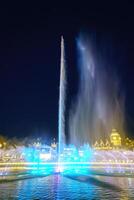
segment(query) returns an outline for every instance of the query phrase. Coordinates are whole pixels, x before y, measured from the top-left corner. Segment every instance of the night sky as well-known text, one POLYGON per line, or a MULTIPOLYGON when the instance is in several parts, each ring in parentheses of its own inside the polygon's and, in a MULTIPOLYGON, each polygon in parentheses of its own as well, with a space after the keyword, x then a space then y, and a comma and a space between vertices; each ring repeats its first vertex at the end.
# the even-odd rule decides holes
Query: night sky
POLYGON ((45 138, 57 137, 58 107, 59 69, 60 71, 60 36, 64 35, 66 49, 67 71, 68 81, 67 88, 67 110, 69 110, 70 105, 77 93, 78 87, 78 78, 76 44, 76 39, 80 32, 86 32, 95 42, 98 52, 102 53, 104 62, 108 63, 116 70, 120 80, 125 97, 125 105, 126 109, 125 114, 128 134, 134 137, 134 127, 133 123, 134 117, 134 58, 134 4, 114 4, 109 1, 105 2, 101 1, 92 3, 84 4, 81 2, 68 5, 64 3, 55 4, 53 3, 49 4, 44 1, 44 4, 20 4, 18 0, 18 3, 13 4, 13 2, 0 6, 0 133, 9 137, 43 136, 45 138))

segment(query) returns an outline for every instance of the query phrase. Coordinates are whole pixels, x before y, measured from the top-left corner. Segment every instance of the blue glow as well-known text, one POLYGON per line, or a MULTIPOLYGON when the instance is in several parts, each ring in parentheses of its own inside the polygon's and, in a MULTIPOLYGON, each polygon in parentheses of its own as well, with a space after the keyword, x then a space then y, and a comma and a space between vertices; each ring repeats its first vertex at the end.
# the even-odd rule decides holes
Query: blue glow
POLYGON ((93 154, 91 148, 90 149, 89 145, 85 145, 78 150, 77 148, 72 145, 73 146, 68 146, 64 148, 63 152, 59 155, 57 155, 59 154, 54 152, 54 156, 51 148, 38 149, 36 148, 24 148, 23 152, 22 153, 24 161, 30 165, 30 170, 31 174, 38 175, 57 173, 64 173, 62 174, 69 173, 76 173, 80 172, 89 171, 89 162, 91 159, 93 154), (59 159, 60 157, 60 161, 59 163, 59 159))
POLYGON ((60 155, 59 155, 57 151, 48 146, 43 146, 30 148, 30 147, 18 149, 15 151, 13 151, 16 158, 15 163, 10 161, 5 163, 1 163, 1 167, 0 176, 4 176, 9 175, 12 171, 19 174, 22 173, 23 175, 28 173, 32 176, 44 176, 56 173, 59 173, 63 175, 77 175, 88 174, 109 175, 120 175, 124 174, 127 175, 134 174, 134 159, 133 161, 134 153, 132 152, 127 152, 127 156, 124 157, 124 151, 111 150, 109 151, 98 151, 91 149, 89 145, 85 145, 79 148, 79 149, 72 145, 64 147, 64 148, 60 155), (21 157, 16 157, 17 154, 21 157))

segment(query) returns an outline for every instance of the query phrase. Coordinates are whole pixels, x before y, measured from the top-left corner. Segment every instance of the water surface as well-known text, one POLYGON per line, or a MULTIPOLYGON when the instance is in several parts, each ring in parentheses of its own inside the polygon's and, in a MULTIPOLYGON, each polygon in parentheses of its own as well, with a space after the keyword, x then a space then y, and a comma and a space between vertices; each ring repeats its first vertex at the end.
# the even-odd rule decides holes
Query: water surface
POLYGON ((100 199, 104 200, 108 200, 112 199, 117 200, 121 200, 134 199, 134 192, 133 188, 134 184, 134 180, 133 178, 129 178, 119 177, 121 178, 113 177, 95 176, 91 177, 87 176, 67 176, 67 177, 59 175, 51 175, 46 177, 40 178, 36 178, 16 181, 5 183, 0 184, 0 200, 6 200, 10 199, 15 200, 36 200, 53 199, 57 200, 70 199, 80 199, 84 200, 85 199, 100 200, 100 199))

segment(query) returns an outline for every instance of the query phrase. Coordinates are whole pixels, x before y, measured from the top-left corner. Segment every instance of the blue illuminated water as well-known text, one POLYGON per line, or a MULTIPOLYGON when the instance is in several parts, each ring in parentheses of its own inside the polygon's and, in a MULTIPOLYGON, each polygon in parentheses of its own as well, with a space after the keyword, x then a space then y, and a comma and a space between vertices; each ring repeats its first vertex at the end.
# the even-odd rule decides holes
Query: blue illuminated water
POLYGON ((72 176, 66 177, 59 175, 51 175, 46 177, 40 178, 36 178, 11 182, 5 183, 0 184, 0 199, 2 200, 6 200, 10 199, 15 200, 41 200, 48 199, 52 200, 53 199, 57 200, 70 199, 80 199, 85 200, 83 199, 107 200, 112 199, 116 200, 121 199, 134 199, 134 189, 133 191, 134 180, 133 178, 129 178, 119 177, 121 178, 113 177, 95 176, 91 177, 87 176, 72 176))

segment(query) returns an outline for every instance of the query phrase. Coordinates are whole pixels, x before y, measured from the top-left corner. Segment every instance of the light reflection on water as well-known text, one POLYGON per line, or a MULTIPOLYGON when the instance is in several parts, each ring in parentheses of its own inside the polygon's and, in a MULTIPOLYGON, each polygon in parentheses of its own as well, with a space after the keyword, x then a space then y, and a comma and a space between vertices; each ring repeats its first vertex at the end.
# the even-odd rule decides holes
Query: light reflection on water
POLYGON ((83 199, 107 200, 111 199, 120 200, 134 199, 134 193, 133 188, 134 184, 134 180, 133 178, 129 178, 119 177, 121 178, 113 177, 107 177, 95 176, 91 177, 87 176, 72 176, 66 177, 59 175, 52 175, 46 177, 23 180, 5 183, 0 184, 0 200, 6 200, 10 199, 15 200, 36 200, 53 199, 57 200, 70 199, 80 199, 85 200, 83 199))

